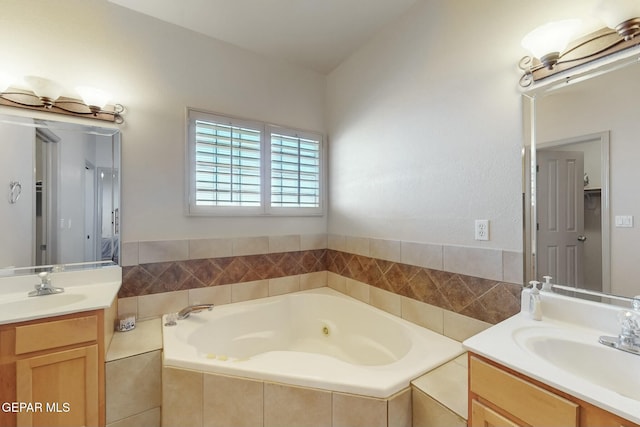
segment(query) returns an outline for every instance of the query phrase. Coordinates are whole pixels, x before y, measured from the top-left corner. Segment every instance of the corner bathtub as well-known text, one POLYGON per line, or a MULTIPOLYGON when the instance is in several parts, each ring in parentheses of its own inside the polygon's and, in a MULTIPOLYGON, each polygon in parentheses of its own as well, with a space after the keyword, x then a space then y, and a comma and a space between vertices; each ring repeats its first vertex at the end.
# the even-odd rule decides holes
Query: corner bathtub
POLYGON ((412 380, 463 353, 463 349, 460 343, 397 317, 328 288, 320 288, 301 292, 214 307, 212 311, 199 312, 184 320, 179 320, 177 326, 163 326, 164 366, 253 379, 381 398, 385 398, 408 387, 412 380))

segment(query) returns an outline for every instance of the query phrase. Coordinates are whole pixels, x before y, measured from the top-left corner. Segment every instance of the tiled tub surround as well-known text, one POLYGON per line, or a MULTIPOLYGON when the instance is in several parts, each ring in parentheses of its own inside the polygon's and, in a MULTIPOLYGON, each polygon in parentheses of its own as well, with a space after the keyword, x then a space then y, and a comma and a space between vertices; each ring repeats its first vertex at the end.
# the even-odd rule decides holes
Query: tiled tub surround
POLYGON ((193 320, 178 321, 176 326, 163 326, 164 366, 232 376, 239 376, 303 387, 308 387, 385 399, 407 387, 411 380, 460 355, 464 351, 458 342, 326 287, 301 292, 216 307, 216 309, 198 314, 193 320))
POLYGON ((411 379, 461 354, 460 344, 325 288, 301 293, 220 307, 220 311, 205 312, 176 326, 164 328, 163 422, 167 425, 232 425, 297 426, 308 425, 331 426, 411 426, 411 391, 408 384, 411 379), (322 325, 331 331, 325 337, 322 325), (236 316, 249 321, 237 323, 236 316), (266 336, 270 337, 268 342, 261 340, 266 336), (193 336, 199 337, 194 344, 193 336))
POLYGON ((312 249, 312 250, 152 263, 133 266, 123 268, 123 283, 119 294, 119 298, 159 295, 155 299, 160 302, 162 293, 202 289, 201 293, 205 295, 204 289, 211 289, 210 293, 230 294, 229 302, 263 297, 326 285, 317 283, 320 273, 327 272, 349 279, 343 286, 339 280, 334 280, 335 288, 359 299, 369 301, 355 290, 345 288, 346 284, 354 281, 485 322, 494 324, 518 312, 520 286, 502 281, 472 276, 330 249, 312 249), (226 289, 231 284, 236 292, 226 289), (312 281, 312 285, 307 284, 308 279, 312 281), (234 284, 244 284, 243 288, 234 284))
POLYGON ((412 426, 411 403, 411 388, 406 389, 387 399, 379 399, 315 389, 247 379, 164 367, 163 375, 162 425, 166 427, 260 426, 268 427, 303 426, 352 426, 375 427, 379 426, 408 427, 412 426))

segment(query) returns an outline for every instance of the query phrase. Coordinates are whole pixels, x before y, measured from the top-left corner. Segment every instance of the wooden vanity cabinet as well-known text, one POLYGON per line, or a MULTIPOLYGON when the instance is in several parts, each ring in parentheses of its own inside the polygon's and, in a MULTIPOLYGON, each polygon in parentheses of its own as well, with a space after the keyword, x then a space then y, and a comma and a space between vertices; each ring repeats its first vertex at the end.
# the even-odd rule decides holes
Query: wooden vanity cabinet
POLYGON ((44 319, 5 325, 0 325, 0 405, 0 426, 66 426, 105 426, 104 367, 104 311, 97 310, 44 319))
POLYGON ((528 426, 561 427, 640 427, 638 425, 590 404, 509 369, 475 354, 469 352, 469 427, 524 427, 528 426))

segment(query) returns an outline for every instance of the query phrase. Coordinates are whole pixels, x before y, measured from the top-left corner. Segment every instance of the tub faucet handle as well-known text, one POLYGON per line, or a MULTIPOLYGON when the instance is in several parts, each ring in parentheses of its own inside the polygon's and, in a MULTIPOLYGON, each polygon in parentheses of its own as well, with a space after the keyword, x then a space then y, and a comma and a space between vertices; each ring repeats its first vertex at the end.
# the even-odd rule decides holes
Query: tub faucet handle
POLYGON ((178 312, 177 317, 178 320, 182 320, 188 318, 191 313, 197 313, 204 310, 212 311, 214 304, 199 304, 195 305, 188 306, 178 312))

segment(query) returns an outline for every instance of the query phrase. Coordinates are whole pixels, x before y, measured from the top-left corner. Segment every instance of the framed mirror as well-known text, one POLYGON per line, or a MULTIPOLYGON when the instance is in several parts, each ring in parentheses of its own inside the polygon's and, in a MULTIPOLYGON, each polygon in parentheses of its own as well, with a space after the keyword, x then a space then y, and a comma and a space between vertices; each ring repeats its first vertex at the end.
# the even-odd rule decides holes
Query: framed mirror
POLYGON ((630 297, 640 294, 640 285, 636 279, 640 271, 640 259, 637 248, 640 241, 640 198, 636 196, 635 186, 640 180, 640 168, 635 164, 640 157, 640 123, 637 118, 637 100, 640 93, 640 66, 636 55, 574 78, 568 76, 545 88, 524 95, 524 116, 526 153, 525 266, 525 280, 543 281, 543 276, 553 276, 552 283, 616 295, 630 297))
POLYGON ((0 201, 0 274, 27 274, 52 268, 83 268, 118 264, 120 251, 119 225, 120 209, 120 133, 118 129, 0 114, 0 183, 4 196, 0 201))

